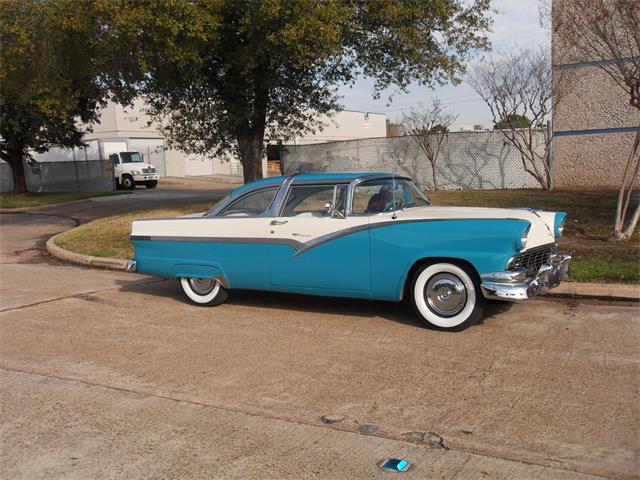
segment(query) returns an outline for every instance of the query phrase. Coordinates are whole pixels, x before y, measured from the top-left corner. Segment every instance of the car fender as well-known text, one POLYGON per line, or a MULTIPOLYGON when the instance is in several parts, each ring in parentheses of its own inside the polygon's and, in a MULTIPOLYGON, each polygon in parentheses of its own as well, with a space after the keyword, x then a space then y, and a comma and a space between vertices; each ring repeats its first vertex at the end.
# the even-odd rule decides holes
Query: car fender
POLYGON ((230 286, 227 278, 223 271, 221 266, 182 263, 174 265, 172 272, 176 278, 204 278, 219 279, 225 288, 230 288, 230 286))

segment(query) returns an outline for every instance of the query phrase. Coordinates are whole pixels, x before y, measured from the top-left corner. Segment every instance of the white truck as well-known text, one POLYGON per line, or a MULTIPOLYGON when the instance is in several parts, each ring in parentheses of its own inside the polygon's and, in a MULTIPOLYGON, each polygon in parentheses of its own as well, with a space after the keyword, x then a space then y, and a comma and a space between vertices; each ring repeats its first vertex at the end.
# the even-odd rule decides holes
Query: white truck
POLYGON ((121 188, 129 190, 134 189, 136 185, 143 185, 151 189, 156 187, 158 182, 158 175, 155 167, 145 162, 143 155, 138 152, 121 152, 108 155, 112 165, 114 178, 116 183, 116 188, 121 188))

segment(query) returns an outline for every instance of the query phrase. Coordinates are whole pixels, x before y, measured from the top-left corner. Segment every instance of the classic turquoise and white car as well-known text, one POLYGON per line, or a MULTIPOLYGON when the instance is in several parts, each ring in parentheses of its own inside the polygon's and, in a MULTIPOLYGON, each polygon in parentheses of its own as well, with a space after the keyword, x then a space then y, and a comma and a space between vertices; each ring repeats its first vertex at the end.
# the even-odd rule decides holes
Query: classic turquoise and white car
POLYGON ((389 173, 305 173, 264 179, 239 187, 205 214, 180 218, 137 220, 133 222, 131 239, 135 249, 135 258, 129 261, 128 269, 154 275, 178 278, 188 298, 199 305, 217 305, 226 300, 230 289, 246 289, 396 301, 409 297, 418 316, 429 326, 447 330, 460 330, 480 320, 487 299, 514 301, 528 299, 544 293, 568 277, 569 256, 555 251, 555 241, 562 233, 566 213, 523 209, 501 209, 433 206, 409 178, 389 173))

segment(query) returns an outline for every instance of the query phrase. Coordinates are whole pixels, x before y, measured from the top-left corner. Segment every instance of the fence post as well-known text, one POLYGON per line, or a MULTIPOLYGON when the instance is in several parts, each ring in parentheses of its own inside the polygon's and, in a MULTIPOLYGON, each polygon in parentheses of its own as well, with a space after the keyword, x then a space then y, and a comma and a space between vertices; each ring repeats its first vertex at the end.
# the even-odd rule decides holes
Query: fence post
POLYGON ((550 189, 553 190, 555 182, 554 180, 553 161, 553 139, 552 120, 548 118, 547 123, 547 134, 549 137, 549 142, 547 150, 547 165, 549 176, 550 189))

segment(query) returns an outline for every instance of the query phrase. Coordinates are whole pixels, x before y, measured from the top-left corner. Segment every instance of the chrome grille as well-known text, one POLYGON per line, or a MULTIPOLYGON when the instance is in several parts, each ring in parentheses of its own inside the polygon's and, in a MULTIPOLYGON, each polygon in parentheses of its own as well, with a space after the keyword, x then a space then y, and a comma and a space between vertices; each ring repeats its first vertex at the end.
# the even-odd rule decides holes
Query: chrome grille
POLYGON ((156 170, 155 167, 144 167, 146 168, 142 168, 142 172, 145 173, 155 173, 156 170))
POLYGON ((537 247, 523 252, 513 257, 509 264, 508 269, 512 270, 518 268, 523 268, 530 272, 537 272, 544 263, 550 263, 550 259, 554 245, 545 245, 543 246, 537 247))

